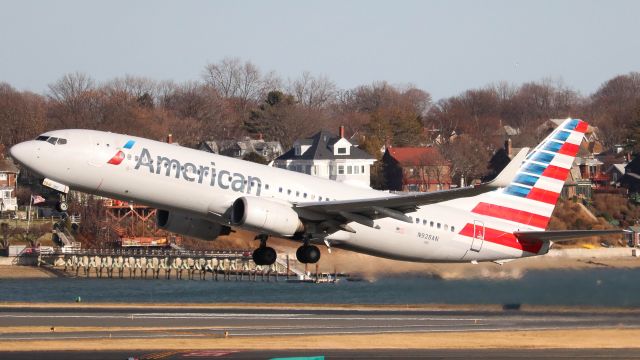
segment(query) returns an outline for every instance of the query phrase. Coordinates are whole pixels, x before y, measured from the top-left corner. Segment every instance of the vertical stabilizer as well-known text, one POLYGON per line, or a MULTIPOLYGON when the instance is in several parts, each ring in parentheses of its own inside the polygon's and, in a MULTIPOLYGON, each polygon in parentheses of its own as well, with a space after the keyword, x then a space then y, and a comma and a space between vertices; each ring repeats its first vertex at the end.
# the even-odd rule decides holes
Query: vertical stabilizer
POLYGON ((532 228, 545 229, 556 204, 588 126, 586 122, 576 119, 568 119, 563 122, 546 138, 528 154, 510 184, 501 190, 491 193, 484 194, 477 197, 480 202, 473 208, 471 212, 513 222, 517 225, 525 225, 532 228))

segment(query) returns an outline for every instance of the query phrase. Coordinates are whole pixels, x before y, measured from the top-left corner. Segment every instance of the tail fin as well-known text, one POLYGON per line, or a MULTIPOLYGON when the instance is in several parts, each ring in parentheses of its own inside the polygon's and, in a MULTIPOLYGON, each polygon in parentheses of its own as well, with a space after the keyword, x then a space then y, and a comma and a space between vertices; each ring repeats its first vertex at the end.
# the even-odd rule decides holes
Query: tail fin
POLYGON ((471 212, 502 219, 529 226, 534 228, 545 229, 548 223, 565 181, 571 168, 583 137, 588 127, 586 122, 576 119, 567 119, 561 124, 554 131, 529 153, 517 172, 515 177, 507 187, 499 191, 478 196, 479 202, 471 212))

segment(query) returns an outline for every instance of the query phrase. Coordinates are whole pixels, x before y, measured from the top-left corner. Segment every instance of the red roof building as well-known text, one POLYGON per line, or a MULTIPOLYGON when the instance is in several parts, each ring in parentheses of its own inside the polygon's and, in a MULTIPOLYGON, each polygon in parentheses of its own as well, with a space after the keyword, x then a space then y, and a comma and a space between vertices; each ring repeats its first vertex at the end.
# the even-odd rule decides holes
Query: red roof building
POLYGON ((382 160, 384 165, 384 172, 386 184, 389 190, 400 191, 419 191, 423 192, 450 189, 451 185, 451 165, 442 155, 438 149, 434 147, 396 147, 388 146, 382 160))

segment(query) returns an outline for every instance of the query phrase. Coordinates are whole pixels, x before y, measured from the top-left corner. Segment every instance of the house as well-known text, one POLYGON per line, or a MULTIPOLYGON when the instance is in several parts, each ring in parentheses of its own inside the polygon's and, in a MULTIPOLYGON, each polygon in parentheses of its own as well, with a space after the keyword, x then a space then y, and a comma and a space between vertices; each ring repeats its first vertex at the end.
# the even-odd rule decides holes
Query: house
POLYGON ((0 159, 0 212, 11 211, 17 211, 17 200, 16 196, 17 188, 17 181, 19 170, 12 160, 6 158, 4 159, 0 159))
POLYGON ((251 139, 250 137, 246 137, 241 140, 224 140, 204 141, 199 144, 198 149, 216 154, 218 154, 241 159, 250 153, 256 153, 265 158, 267 162, 270 162, 279 156, 283 154, 283 149, 279 141, 264 141, 262 138, 258 139, 251 139))
POLYGON ((451 188, 451 165, 442 155, 437 147, 398 147, 388 146, 382 158, 384 169, 384 175, 387 186, 389 190, 400 191, 420 191, 424 192, 428 191, 445 190, 451 188))
POLYGON ((640 156, 637 156, 629 162, 625 167, 625 172, 623 176, 620 180, 620 185, 628 189, 630 194, 640 193, 640 156))
POLYGON ((620 185, 621 180, 625 174, 626 170, 625 169, 626 164, 613 164, 607 169, 606 173, 609 177, 611 180, 611 185, 615 187, 619 187, 620 185))
POLYGON ((324 130, 319 132, 308 138, 295 140, 293 147, 274 161, 273 166, 355 185, 370 187, 370 168, 376 160, 374 156, 355 146, 344 137, 344 127, 341 125, 338 136, 324 130))
POLYGON ((488 174, 481 180, 485 182, 490 180, 496 177, 507 165, 516 154, 520 152, 521 148, 514 148, 512 145, 512 141, 509 137, 508 139, 504 141, 504 146, 496 150, 491 158, 490 157, 488 168, 488 174))

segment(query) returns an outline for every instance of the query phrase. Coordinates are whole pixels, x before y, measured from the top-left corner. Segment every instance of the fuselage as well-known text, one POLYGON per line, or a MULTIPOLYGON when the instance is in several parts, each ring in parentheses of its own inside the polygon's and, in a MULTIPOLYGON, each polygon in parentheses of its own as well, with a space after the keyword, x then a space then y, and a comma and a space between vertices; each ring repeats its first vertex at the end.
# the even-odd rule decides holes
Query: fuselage
MULTIPOLYGON (((49 140, 32 140, 14 146, 11 150, 12 156, 20 163, 43 176, 69 186, 72 189, 107 197, 143 204, 166 210, 183 212, 224 224, 229 224, 229 210, 235 200, 242 196, 254 196, 292 204, 298 203, 388 197, 390 193, 357 187, 321 178, 143 138, 99 131, 74 129, 53 131, 42 134, 49 140), (51 137, 64 140, 50 141, 51 137)), ((348 224, 355 232, 337 231, 321 239, 333 246, 393 259, 424 262, 463 262, 511 259, 546 253, 548 246, 513 243, 513 239, 489 241, 488 231, 498 230, 508 233, 516 230, 539 229, 470 212, 474 204, 463 198, 420 207, 417 211, 409 213, 412 223, 386 218, 375 219, 375 228, 354 222, 348 224)))

